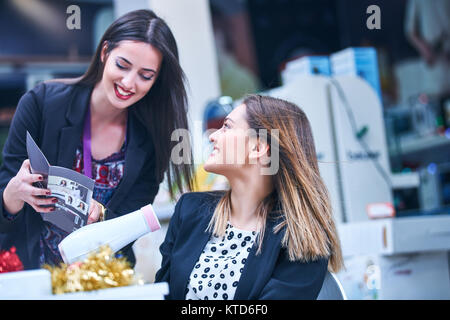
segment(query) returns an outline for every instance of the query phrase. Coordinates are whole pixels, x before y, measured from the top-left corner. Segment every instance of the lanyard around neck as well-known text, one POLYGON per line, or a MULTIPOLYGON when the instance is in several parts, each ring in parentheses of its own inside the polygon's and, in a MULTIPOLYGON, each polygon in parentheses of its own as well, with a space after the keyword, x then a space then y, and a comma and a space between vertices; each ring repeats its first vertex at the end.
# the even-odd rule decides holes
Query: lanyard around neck
MULTIPOLYGON (((91 118, 90 107, 88 107, 87 113, 85 119, 84 127, 83 132, 83 160, 84 174, 90 178, 92 179, 92 164, 91 141, 91 118)), ((127 133, 125 136, 125 140, 124 144, 126 144, 127 140, 127 133)))
POLYGON ((84 174, 90 178, 92 179, 92 165, 91 142, 91 124, 90 107, 88 106, 87 114, 86 114, 83 133, 83 160, 84 174))

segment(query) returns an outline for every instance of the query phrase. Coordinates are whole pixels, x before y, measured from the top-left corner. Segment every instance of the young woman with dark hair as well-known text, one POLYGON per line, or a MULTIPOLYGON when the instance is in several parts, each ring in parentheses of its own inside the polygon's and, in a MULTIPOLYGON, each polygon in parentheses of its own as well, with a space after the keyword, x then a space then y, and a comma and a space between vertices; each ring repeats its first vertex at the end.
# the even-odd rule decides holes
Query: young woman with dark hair
POLYGON ((250 95, 226 117, 222 128, 210 135, 214 149, 204 166, 206 171, 226 176, 231 189, 221 192, 193 192, 184 194, 179 200, 169 226, 165 240, 161 246, 162 265, 156 276, 156 280, 169 282, 169 299, 316 299, 322 286, 327 269, 337 273, 344 264, 327 189, 320 176, 312 133, 308 119, 299 107, 286 101, 266 96, 250 95))
MULTIPOLYGON (((173 179, 181 192, 192 189, 192 168, 190 164, 176 165, 170 162, 171 149, 177 143, 170 140, 174 129, 188 129, 187 114, 187 99, 184 73, 180 66, 176 42, 167 24, 150 10, 136 10, 118 18, 104 33, 87 72, 80 78, 54 80, 40 84, 25 94, 20 100, 10 128, 3 152, 3 162, 0 172, 0 240, 1 248, 15 247, 26 269, 38 268, 45 263, 55 265, 62 261, 56 245, 68 234, 44 221, 39 213, 46 214, 54 209, 48 207, 56 198, 43 198, 38 196, 49 195, 49 190, 35 188, 32 184, 43 178, 39 175, 30 173, 30 165, 27 155, 25 140, 28 130, 51 164, 71 168, 95 179, 94 200, 90 206, 88 224, 101 219, 102 203, 106 208, 106 219, 110 219, 136 210, 154 200, 165 173, 172 196, 173 179)), ((134 265, 135 259, 131 244, 122 250, 128 260, 134 265)))

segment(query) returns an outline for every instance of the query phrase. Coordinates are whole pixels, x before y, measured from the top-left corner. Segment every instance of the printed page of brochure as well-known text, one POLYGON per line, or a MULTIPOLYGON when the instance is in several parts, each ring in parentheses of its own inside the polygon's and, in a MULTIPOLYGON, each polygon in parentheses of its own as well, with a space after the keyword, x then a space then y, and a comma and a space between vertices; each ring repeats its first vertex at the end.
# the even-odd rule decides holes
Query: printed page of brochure
POLYGON ((50 197, 55 197, 58 201, 54 205, 55 211, 41 214, 43 220, 51 223, 63 230, 70 233, 86 225, 88 217, 89 207, 92 198, 94 186, 94 180, 73 170, 57 166, 50 166, 44 155, 27 131, 27 151, 33 173, 43 174, 44 180, 41 185, 36 185, 37 187, 48 188, 52 193, 50 197))

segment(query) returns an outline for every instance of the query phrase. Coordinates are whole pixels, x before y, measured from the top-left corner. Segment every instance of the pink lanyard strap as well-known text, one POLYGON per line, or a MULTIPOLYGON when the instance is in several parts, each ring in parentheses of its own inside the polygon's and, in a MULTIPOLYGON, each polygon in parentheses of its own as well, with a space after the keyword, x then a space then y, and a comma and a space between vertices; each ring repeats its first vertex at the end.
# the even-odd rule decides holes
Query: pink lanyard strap
POLYGON ((84 174, 87 176, 92 179, 92 165, 91 144, 91 134, 90 107, 88 106, 87 114, 85 120, 83 134, 83 154, 84 174))
MULTIPOLYGON (((92 179, 92 165, 91 142, 91 123, 90 118, 91 120, 90 111, 90 107, 88 107, 88 108, 85 120, 83 132, 83 160, 84 174, 90 178, 92 179)), ((125 140, 124 144, 126 145, 127 139, 127 133, 125 136, 125 140)))

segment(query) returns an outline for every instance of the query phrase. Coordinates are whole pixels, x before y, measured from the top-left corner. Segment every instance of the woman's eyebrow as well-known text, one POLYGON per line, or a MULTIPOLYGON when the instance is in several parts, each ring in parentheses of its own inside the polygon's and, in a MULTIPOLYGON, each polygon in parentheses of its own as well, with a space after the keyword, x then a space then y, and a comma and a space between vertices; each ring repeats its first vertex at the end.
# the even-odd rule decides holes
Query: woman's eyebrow
POLYGON ((231 118, 227 117, 225 117, 224 122, 228 120, 229 121, 233 122, 234 124, 234 122, 231 118))
MULTIPOLYGON (((123 57, 119 56, 117 57, 123 60, 127 63, 131 65, 133 64, 130 61, 123 57)), ((150 68, 142 68, 143 70, 152 72, 156 73, 156 71, 150 68)))

